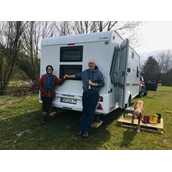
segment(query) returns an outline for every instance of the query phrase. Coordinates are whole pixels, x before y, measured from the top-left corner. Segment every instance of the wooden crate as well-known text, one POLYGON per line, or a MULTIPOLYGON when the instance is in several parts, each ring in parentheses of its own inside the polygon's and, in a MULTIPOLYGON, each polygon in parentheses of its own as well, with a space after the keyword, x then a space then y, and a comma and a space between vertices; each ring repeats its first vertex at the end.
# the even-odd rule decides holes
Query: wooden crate
POLYGON ((102 126, 103 121, 99 121, 101 122, 93 122, 91 126, 91 127, 96 128, 98 128, 101 124, 102 126))
MULTIPOLYGON (((148 123, 146 124, 141 121, 140 124, 140 130, 151 131, 159 133, 163 133, 163 118, 161 118, 161 123, 148 123)), ((127 114, 124 118, 123 115, 118 119, 118 123, 120 126, 132 128, 137 128, 138 119, 134 119, 134 123, 132 124, 131 122, 132 118, 132 114, 128 113, 130 114, 127 114)))
POLYGON ((49 116, 53 116, 57 113, 55 112, 51 112, 50 114, 49 112, 49 116))

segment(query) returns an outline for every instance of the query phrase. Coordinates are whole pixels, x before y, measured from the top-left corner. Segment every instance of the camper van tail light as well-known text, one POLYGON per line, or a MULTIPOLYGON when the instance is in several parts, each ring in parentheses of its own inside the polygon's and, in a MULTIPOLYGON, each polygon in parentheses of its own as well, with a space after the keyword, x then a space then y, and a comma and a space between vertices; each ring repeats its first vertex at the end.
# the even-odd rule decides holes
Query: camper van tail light
POLYGON ((99 102, 103 102, 103 97, 101 96, 99 96, 98 99, 99 102))
POLYGON ((115 37, 114 34, 112 38, 114 41, 115 37))
POLYGON ((75 44, 75 43, 69 43, 68 46, 76 45, 75 44))
POLYGON ((97 109, 99 110, 103 110, 102 105, 100 104, 98 104, 97 109))

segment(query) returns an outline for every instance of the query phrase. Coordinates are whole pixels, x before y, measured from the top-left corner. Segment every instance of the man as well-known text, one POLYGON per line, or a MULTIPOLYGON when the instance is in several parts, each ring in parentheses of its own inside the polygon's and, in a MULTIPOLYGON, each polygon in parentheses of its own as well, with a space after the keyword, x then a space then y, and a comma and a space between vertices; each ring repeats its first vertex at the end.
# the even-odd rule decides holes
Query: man
POLYGON ((94 119, 95 111, 97 105, 99 94, 99 92, 100 88, 104 86, 104 79, 102 74, 96 65, 95 60, 91 59, 90 61, 89 59, 88 66, 89 68, 80 73, 79 73, 72 75, 65 75, 66 78, 71 78, 82 79, 83 85, 83 90, 82 103, 83 107, 82 114, 80 120, 80 131, 76 134, 78 135, 82 135, 84 138, 88 137, 89 130, 94 119))

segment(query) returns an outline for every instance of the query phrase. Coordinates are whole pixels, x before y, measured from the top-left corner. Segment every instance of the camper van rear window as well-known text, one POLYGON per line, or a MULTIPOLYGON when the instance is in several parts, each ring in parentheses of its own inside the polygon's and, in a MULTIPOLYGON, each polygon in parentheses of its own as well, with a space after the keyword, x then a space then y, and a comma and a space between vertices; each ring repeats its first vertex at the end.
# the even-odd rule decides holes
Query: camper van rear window
MULTIPOLYGON (((82 65, 60 65, 60 78, 62 78, 65 74, 72 75, 77 73, 81 73, 82 71, 82 65)), ((79 79, 75 79, 73 80, 77 80, 79 79)))
POLYGON ((71 47, 61 47, 60 50, 60 62, 82 62, 83 52, 83 46, 73 46, 71 47))

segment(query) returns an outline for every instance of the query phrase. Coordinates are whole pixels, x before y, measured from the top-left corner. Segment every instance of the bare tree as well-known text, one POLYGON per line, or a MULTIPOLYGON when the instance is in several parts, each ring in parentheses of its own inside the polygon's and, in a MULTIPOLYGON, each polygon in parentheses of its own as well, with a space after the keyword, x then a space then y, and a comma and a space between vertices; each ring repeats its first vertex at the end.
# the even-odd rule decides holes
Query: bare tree
POLYGON ((58 22, 53 21, 55 22, 51 21, 44 21, 40 22, 36 22, 39 23, 39 27, 37 26, 40 33, 41 35, 42 33, 42 38, 49 37, 57 36, 58 34, 56 31, 56 26, 57 28, 56 23, 58 22))
POLYGON ((43 23, 41 22, 31 21, 27 23, 27 27, 24 32, 22 36, 22 42, 21 47, 22 49, 19 54, 17 60, 16 58, 16 63, 20 70, 21 70, 24 72, 22 76, 23 76, 24 79, 26 75, 28 76, 28 80, 31 80, 34 87, 35 85, 36 87, 39 76, 40 64, 39 53, 40 55, 39 48, 40 40, 43 34, 43 36, 44 36, 51 33, 46 32, 46 29, 42 27, 43 23))
POLYGON ((140 45, 141 35, 138 35, 137 32, 138 27, 143 23, 140 21, 123 21, 121 22, 116 23, 116 27, 115 30, 121 35, 125 38, 127 37, 129 39, 130 43, 130 45, 134 48, 139 47, 140 45))
POLYGON ((42 38, 48 37, 68 35, 77 34, 84 34, 92 32, 99 32, 106 31, 115 30, 120 33, 123 37, 124 39, 125 37, 129 38, 130 42, 133 47, 135 47, 139 46, 139 42, 140 38, 139 35, 136 34, 137 28, 137 27, 141 25, 142 22, 138 21, 61 21, 57 22, 53 21, 49 22, 45 21, 46 22, 42 22, 42 38))
POLYGON ((113 29, 116 25, 118 22, 119 21, 98 21, 97 23, 98 27, 98 31, 100 32, 105 31, 109 31, 113 29))
POLYGON ((59 22, 54 22, 54 25, 57 31, 56 36, 57 34, 61 36, 66 35, 71 35, 72 33, 72 26, 71 22, 67 21, 63 21, 59 22))
POLYGON ((25 27, 25 22, 17 21, 9 21, 7 22, 1 22, 1 27, 3 27, 1 33, 0 55, 1 62, 0 65, 1 72, 0 75, 0 90, 2 90, 1 94, 4 94, 4 90, 5 91, 10 80, 13 74, 13 70, 15 65, 15 61, 20 50, 21 41, 20 39, 25 27))
POLYGON ((57 30, 60 36, 61 35, 79 34, 83 34, 93 32, 100 32, 105 31, 116 30, 121 35, 125 38, 125 37, 129 38, 132 47, 138 47, 139 45, 140 37, 136 34, 137 28, 141 23, 140 21, 128 21, 124 22, 118 21, 78 21, 72 22, 65 21, 67 22, 61 21, 63 22, 56 22, 59 23, 55 25, 57 25, 57 30))
POLYGON ((164 51, 162 53, 158 54, 156 58, 159 64, 161 73, 165 73, 169 71, 171 68, 172 70, 172 49, 164 51))
POLYGON ((97 32, 98 30, 97 26, 98 26, 96 21, 75 21, 73 24, 73 30, 74 34, 84 34, 92 32, 97 32))

